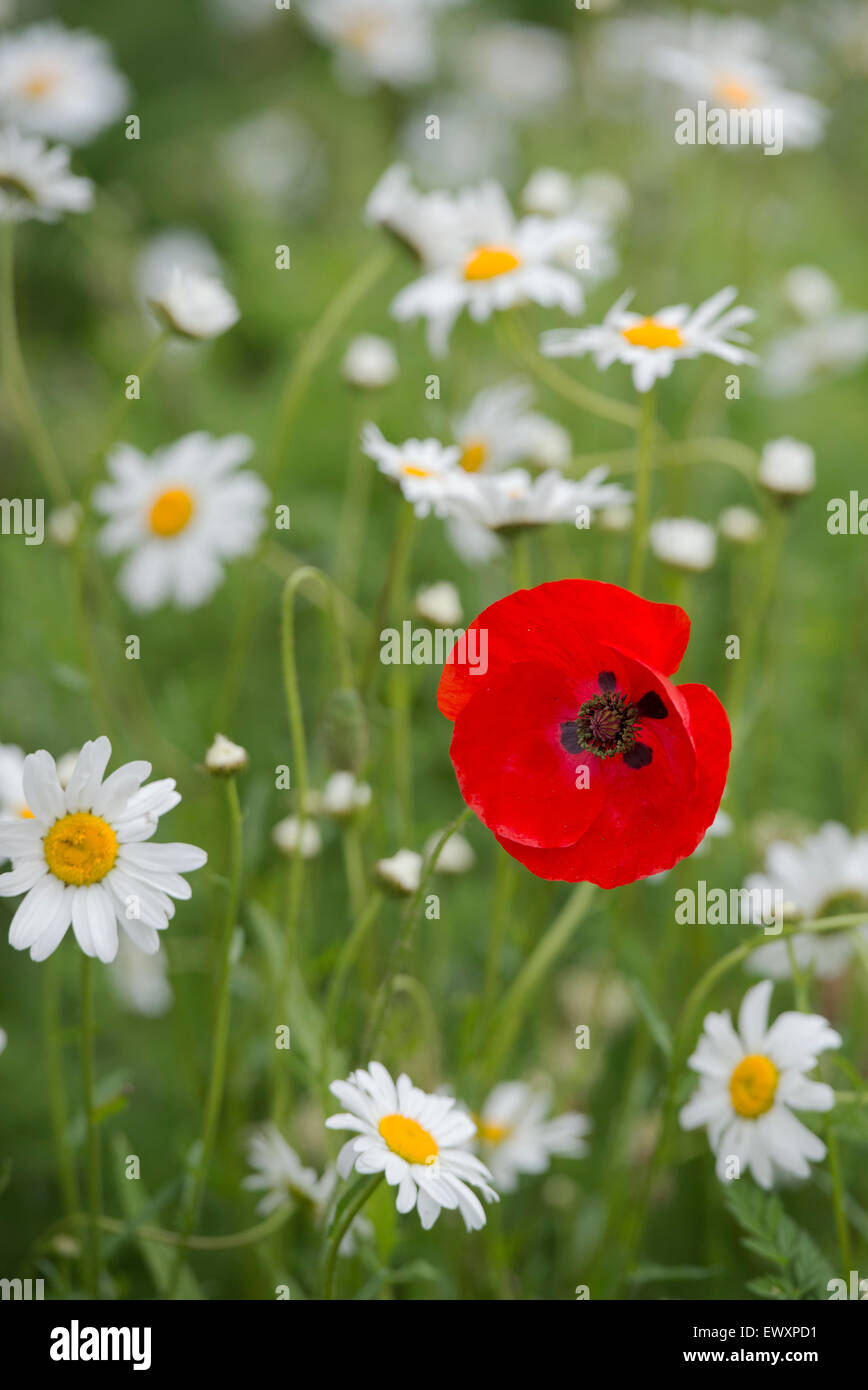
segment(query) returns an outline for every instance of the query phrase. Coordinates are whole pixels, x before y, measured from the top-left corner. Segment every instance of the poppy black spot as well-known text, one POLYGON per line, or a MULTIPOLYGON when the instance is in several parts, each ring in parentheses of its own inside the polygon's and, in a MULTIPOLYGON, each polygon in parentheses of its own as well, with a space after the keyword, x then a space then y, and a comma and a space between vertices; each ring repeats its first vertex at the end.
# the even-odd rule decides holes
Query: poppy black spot
POLYGON ((648 746, 637 742, 633 747, 623 754, 623 760, 626 765, 635 770, 641 769, 651 763, 653 755, 652 749, 648 746))
POLYGON ((656 692, 649 691, 639 700, 637 706, 640 716, 652 719, 661 719, 667 717, 668 711, 664 702, 656 692))

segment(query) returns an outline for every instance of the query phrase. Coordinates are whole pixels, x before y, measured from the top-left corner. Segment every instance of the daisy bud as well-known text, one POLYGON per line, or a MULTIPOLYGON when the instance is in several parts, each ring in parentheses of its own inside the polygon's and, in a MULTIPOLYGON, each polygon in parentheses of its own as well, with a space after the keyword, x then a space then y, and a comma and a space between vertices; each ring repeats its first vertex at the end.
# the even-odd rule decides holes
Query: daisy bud
POLYGON ((83 507, 77 502, 72 502, 65 506, 53 509, 49 515, 47 525, 47 530, 50 538, 58 547, 66 548, 72 545, 77 538, 83 514, 83 507))
POLYGON ((218 733, 205 756, 205 768, 215 776, 231 776, 246 769, 249 761, 248 753, 245 749, 218 733))
POLYGON ((81 1255, 81 1245, 78 1240, 66 1233, 59 1233, 50 1242, 51 1248, 58 1257, 69 1259, 79 1259, 81 1255))
MULTIPOLYGON (((468 840, 460 834, 454 833, 445 843, 435 865, 435 872, 450 875, 458 875, 468 872, 475 864, 475 854, 468 840)), ((423 856, 426 860, 433 851, 442 835, 442 831, 437 831, 429 837, 424 846, 423 856)))
POLYGON ((716 536, 712 527, 694 518, 669 518, 654 522, 649 529, 649 543, 652 551, 659 560, 677 569, 693 573, 703 572, 711 568, 716 558, 716 536))
POLYGON ((602 508, 598 515, 598 523, 601 529, 612 534, 619 534, 627 532, 632 529, 634 518, 633 508, 626 504, 617 504, 602 508))
POLYGON ((239 320, 240 312, 235 299, 218 279, 191 269, 182 269, 176 265, 159 295, 150 300, 150 305, 167 327, 182 337, 198 340, 213 339, 229 329, 239 320))
POLYGON ((272 837, 276 847, 289 858, 298 851, 300 845, 301 854, 304 859, 316 857, 322 850, 322 840, 319 830, 315 824, 305 820, 302 830, 298 816, 291 815, 282 820, 273 828, 272 837))
POLYGON ((373 335, 360 335, 350 342, 341 364, 341 372, 344 379, 352 386, 362 390, 374 390, 384 388, 393 382, 398 372, 398 360, 392 344, 384 338, 373 335))
POLYGON ((808 494, 815 486, 815 454, 810 445, 788 436, 768 442, 763 449, 757 476, 760 484, 770 492, 782 499, 789 500, 808 494))
POLYGON ((333 692, 326 703, 323 725, 323 737, 327 756, 331 769, 358 772, 367 760, 368 752, 368 732, 365 712, 359 693, 352 689, 340 689, 333 692))
POLYGON ((374 878, 387 890, 400 896, 411 896, 418 888, 421 880, 422 856, 416 852, 408 849, 400 849, 392 857, 378 860, 374 867, 374 878))
POLYGON ((372 793, 371 787, 365 783, 358 783, 352 773, 347 771, 337 771, 328 780, 322 793, 322 812, 336 820, 348 820, 357 812, 370 804, 372 793))
POLYGON ((531 175, 520 196, 521 205, 528 213, 546 216, 561 216, 571 211, 575 203, 575 192, 572 177, 565 171, 550 167, 541 167, 531 175))
POLYGON ((811 265, 795 266, 786 276, 784 283, 784 293, 791 306, 803 317, 810 319, 832 313, 838 305, 839 299, 837 288, 826 272, 819 267, 811 265))
POLYGON ((417 591, 414 608, 421 618, 435 626, 451 628, 460 624, 462 620, 462 608, 458 590, 451 582, 443 581, 417 591))
POLYGON ((761 539, 764 529, 762 520, 758 514, 750 508, 742 506, 734 506, 725 509, 718 518, 718 528, 723 538, 736 545, 752 545, 761 539))

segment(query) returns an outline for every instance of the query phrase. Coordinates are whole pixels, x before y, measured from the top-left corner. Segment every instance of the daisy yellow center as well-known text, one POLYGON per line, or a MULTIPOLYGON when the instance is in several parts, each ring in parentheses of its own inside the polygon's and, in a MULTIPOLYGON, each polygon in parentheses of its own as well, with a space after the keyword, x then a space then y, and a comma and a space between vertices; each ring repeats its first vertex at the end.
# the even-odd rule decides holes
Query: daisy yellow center
POLYGON ((48 94, 57 83, 57 75, 52 72, 35 72, 24 84, 24 91, 27 96, 34 99, 38 99, 48 94))
POLYGON ((411 1118, 395 1113, 382 1118, 378 1124, 379 1133, 391 1151, 395 1153, 411 1164, 429 1165, 433 1163, 439 1152, 438 1144, 427 1130, 411 1118))
POLYGON ((85 886, 101 881, 113 867, 118 852, 118 839, 112 827, 100 817, 88 812, 78 812, 66 816, 55 822, 44 839, 44 850, 48 867, 54 875, 66 884, 85 886))
POLYGON ((752 1054, 743 1058, 731 1074, 729 1085, 730 1098, 734 1109, 741 1117, 756 1118, 768 1111, 773 1103, 779 1079, 778 1069, 770 1059, 760 1054, 752 1054))
POLYGON ((461 467, 469 473, 475 473, 481 469, 487 458, 488 450, 484 442, 470 442, 464 446, 459 462, 461 467))
POLYGON ((161 494, 152 505, 149 515, 149 523, 152 531, 159 537, 172 537, 180 533, 189 524, 195 509, 193 498, 185 489, 173 488, 161 494))
POLYGON ((652 349, 667 348, 678 348, 684 346, 684 341, 677 328, 660 323, 652 317, 647 317, 629 328, 621 330, 624 338, 634 346, 652 349))
POLYGON ((512 1132, 511 1127, 477 1119, 477 1135, 483 1141, 491 1145, 497 1145, 503 1142, 512 1132))
POLYGON ((521 260, 513 251, 505 246, 478 246, 468 258, 464 267, 464 278, 468 281, 478 281, 491 279, 514 270, 520 266, 521 260))
POLYGON ((753 91, 741 83, 735 78, 728 76, 722 76, 716 84, 716 92, 720 99, 732 107, 737 108, 753 106, 753 91))
POLYGON ((431 476, 430 471, 426 469, 410 464, 403 464, 401 470, 402 474, 406 476, 423 478, 431 476))
POLYGON ((18 817, 21 819, 34 819, 33 814, 27 806, 23 804, 18 811, 18 817))

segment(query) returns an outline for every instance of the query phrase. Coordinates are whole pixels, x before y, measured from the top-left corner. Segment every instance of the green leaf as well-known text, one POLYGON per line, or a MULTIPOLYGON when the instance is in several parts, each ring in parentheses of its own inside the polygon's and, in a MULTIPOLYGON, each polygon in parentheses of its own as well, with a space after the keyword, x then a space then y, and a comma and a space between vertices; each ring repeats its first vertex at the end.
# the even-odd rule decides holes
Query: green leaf
POLYGON ((642 983, 637 977, 627 977, 626 984, 634 1003, 654 1039, 666 1058, 670 1058, 672 1051, 672 1036, 668 1025, 642 983))
POLYGON ((725 1195, 726 1205, 745 1234, 741 1243, 772 1269, 766 1275, 749 1283, 747 1289, 762 1298, 801 1300, 826 1299, 828 1281, 833 1277, 833 1271, 825 1256, 810 1234, 798 1225, 784 1210, 779 1198, 743 1180, 736 1180, 727 1187, 725 1195))

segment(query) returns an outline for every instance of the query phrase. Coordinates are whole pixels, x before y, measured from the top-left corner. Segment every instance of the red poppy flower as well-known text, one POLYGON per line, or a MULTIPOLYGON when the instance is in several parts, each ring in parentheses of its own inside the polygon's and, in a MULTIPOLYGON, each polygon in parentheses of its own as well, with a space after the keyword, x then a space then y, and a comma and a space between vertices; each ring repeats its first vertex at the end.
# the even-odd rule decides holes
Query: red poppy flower
POLYGON ((677 606, 649 602, 620 587, 596 581, 564 580, 513 593, 482 612, 451 653, 439 682, 438 707, 455 724, 450 752, 463 798, 509 852, 539 877, 576 882, 584 879, 608 889, 672 867, 696 848, 718 809, 728 769, 731 739, 727 713, 705 685, 670 683, 688 642, 690 622, 677 606))

